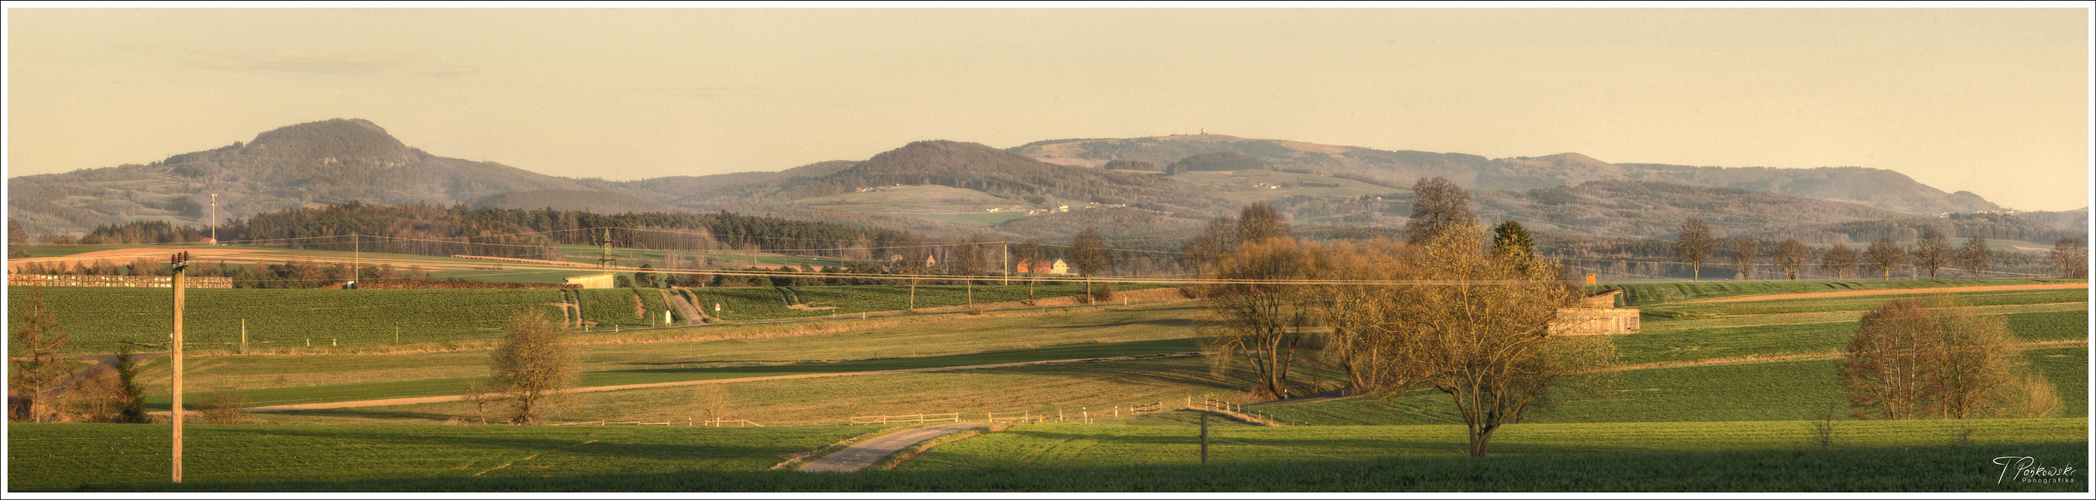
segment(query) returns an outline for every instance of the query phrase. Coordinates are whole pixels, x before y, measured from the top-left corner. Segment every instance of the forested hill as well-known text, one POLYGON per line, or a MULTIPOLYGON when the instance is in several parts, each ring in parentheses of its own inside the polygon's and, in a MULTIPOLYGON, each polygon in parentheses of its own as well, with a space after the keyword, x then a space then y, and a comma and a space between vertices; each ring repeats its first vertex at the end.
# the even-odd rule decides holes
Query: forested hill
POLYGON ((857 188, 897 185, 941 185, 975 190, 1001 197, 1018 200, 1049 197, 1110 205, 1122 204, 1156 210, 1205 212, 1224 207, 1193 187, 1151 175, 1110 170, 1056 165, 975 143, 936 140, 914 142, 826 176, 786 181, 779 193, 784 198, 802 198, 850 192, 857 188))
POLYGON ((1481 190, 1531 189, 1579 185, 1591 181, 1630 180, 1761 191, 1846 202, 1915 215, 2002 210, 1999 206, 1967 191, 1947 192, 1918 182, 1898 172, 1876 168, 1842 167, 1799 169, 1751 167, 1733 168, 1631 163, 1610 163, 1573 152, 1539 157, 1489 158, 1472 154, 1385 150, 1281 140, 1244 138, 1206 133, 1202 134, 1109 139, 1080 139, 1041 141, 1011 148, 1012 152, 1056 164, 1097 167, 1118 159, 1166 165, 1199 155, 1231 154, 1248 156, 1271 164, 1275 169, 1359 179, 1385 185, 1407 185, 1422 177, 1443 177, 1469 188, 1481 190))
POLYGON ((197 223, 208 217, 210 194, 216 193, 220 217, 243 216, 267 211, 358 201, 373 203, 438 203, 468 202, 499 193, 551 189, 587 189, 582 183, 494 163, 435 156, 403 144, 377 125, 361 119, 335 119, 288 126, 262 133, 249 142, 235 142, 225 147, 176 155, 156 162, 7 179, 10 213, 33 233, 82 231, 95 226, 141 220, 158 220, 197 223))

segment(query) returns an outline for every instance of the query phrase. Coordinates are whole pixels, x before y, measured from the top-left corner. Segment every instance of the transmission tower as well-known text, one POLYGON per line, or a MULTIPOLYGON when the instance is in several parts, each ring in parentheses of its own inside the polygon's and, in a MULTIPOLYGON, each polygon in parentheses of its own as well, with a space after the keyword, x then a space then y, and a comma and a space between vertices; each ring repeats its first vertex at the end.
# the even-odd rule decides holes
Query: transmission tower
POLYGON ((611 248, 612 240, 609 232, 609 228, 605 228, 599 238, 595 239, 594 243, 600 246, 600 258, 598 259, 600 266, 607 269, 611 267, 614 260, 611 256, 611 248))

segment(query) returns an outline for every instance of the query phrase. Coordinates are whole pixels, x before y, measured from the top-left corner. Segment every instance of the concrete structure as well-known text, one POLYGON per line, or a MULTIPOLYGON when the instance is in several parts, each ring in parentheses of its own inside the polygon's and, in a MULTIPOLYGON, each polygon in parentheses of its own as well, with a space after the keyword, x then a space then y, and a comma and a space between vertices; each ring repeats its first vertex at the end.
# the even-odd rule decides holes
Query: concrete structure
POLYGON ((1617 335, 1638 333, 1641 329, 1638 308, 1616 308, 1615 304, 1620 290, 1609 290, 1583 299, 1579 308, 1558 309, 1560 322, 1552 326, 1550 334, 1571 336, 1586 335, 1617 335))
POLYGON ((564 279, 565 283, 569 284, 578 285, 582 288, 587 289, 607 289, 615 287, 615 273, 603 273, 599 274, 570 277, 564 279))

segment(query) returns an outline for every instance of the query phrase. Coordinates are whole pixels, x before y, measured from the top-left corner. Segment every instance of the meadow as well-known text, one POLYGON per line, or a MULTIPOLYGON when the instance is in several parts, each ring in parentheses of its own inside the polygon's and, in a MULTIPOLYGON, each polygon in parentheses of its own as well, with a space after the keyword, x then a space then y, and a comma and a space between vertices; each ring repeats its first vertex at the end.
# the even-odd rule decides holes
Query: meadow
POLYGON ((2086 484, 1999 482, 1995 456, 2033 456, 2047 464, 2086 464, 2086 420, 1843 422, 1830 449, 1814 447, 1805 422, 1759 422, 1524 425, 1503 429, 1495 455, 1481 459, 1463 458, 1461 430, 1452 426, 1366 427, 1211 427, 1210 465, 1199 465, 1197 437, 1190 426, 1025 425, 938 446, 893 469, 824 475, 763 470, 793 454, 880 429, 842 427, 715 428, 663 426, 486 427, 482 426, 189 426, 184 484, 167 484, 164 425, 30 424, 10 426, 11 489, 22 491, 933 491, 1654 491, 2085 491, 2086 484))
POLYGON ((1648 304, 1751 295, 1871 290, 1886 290, 1945 287, 2067 283, 2086 283, 2086 279, 2047 279, 2005 279, 1873 280, 1866 279, 1817 281, 1777 280, 1749 281, 1731 281, 1723 280, 1612 285, 1589 287, 1595 291, 1612 289, 1623 290, 1617 304, 1632 307, 1648 304))
MULTIPOLYGON (((1495 436, 1492 458, 1467 459, 1459 420, 1447 395, 1435 392, 1253 406, 1292 425, 1265 428, 1211 418, 1211 464, 1199 465, 1194 413, 1179 411, 1133 417, 1126 408, 1149 402, 1172 408, 1207 397, 1244 402, 1245 365, 1218 366, 1201 357, 1137 359, 931 372, 898 372, 580 393, 562 397, 551 418, 557 421, 697 422, 709 418, 749 419, 771 427, 738 429, 668 426, 445 426, 476 420, 472 404, 456 402, 249 414, 250 425, 196 426, 200 435, 267 442, 251 449, 219 443, 214 451, 273 466, 201 477, 179 488, 199 490, 475 491, 542 490, 722 491, 1561 491, 2087 491, 2088 484, 1996 483, 1995 456, 2033 456, 2048 464, 2086 467, 2088 336, 2085 291, 1959 292, 1976 313, 2002 316, 2024 347, 2021 368, 2047 376, 2067 409, 2054 419, 1854 420, 1836 410, 1833 446, 1812 444, 1809 420, 1842 401, 1837 356, 1862 313, 1896 296, 1644 305, 1644 333, 1611 337, 1624 368, 1596 376, 1593 390, 1560 390, 1495 436), (1068 423, 1021 425, 942 444, 889 469, 839 475, 762 470, 787 456, 881 429, 837 425, 854 416, 949 412, 1054 415, 1068 423), (314 471, 332 455, 354 455, 354 471, 314 471), (364 460, 373 457, 428 456, 428 460, 364 460)), ((839 373, 1201 351, 1200 302, 1179 303, 991 310, 985 314, 897 315, 792 323, 743 316, 743 324, 580 335, 585 386, 839 373)), ((234 391, 257 405, 455 394, 486 372, 485 340, 371 352, 199 356, 190 360, 190 392, 234 391)), ((165 426, 31 425, 11 430, 10 454, 29 457, 76 455, 88 458, 18 473, 17 489, 161 490, 169 488, 159 473, 94 475, 97 461, 165 461, 164 451, 131 451, 165 426)), ((874 287, 755 287, 691 291, 746 294, 744 305, 768 314, 892 311, 894 293, 852 295, 874 287)), ((1294 378, 1336 388, 1338 372, 1305 353, 1294 378)), ((602 311, 656 305, 596 290, 602 311)), ((164 404, 165 364, 154 363, 147 374, 155 403, 164 404)), ((947 300, 964 288, 921 286, 918 301, 947 300)), ((977 286, 978 302, 1026 290, 977 286)))
MULTIPOLYGON (((596 329, 662 326, 662 313, 672 311, 672 321, 684 321, 655 289, 522 290, 518 289, 345 290, 309 289, 191 289, 186 291, 185 338, 187 349, 232 350, 238 347, 241 322, 245 319, 250 349, 282 349, 449 341, 496 337, 512 315, 520 311, 540 311, 555 319, 563 317, 559 304, 579 302, 584 320, 596 323, 596 329)), ((164 289, 76 287, 42 287, 39 291, 72 335, 68 352, 114 352, 122 342, 141 344, 139 351, 163 351, 172 327, 171 291, 164 289)), ((803 299, 832 309, 795 309, 788 307, 780 287, 743 287, 690 289, 701 300, 731 303, 719 317, 731 321, 856 315, 862 313, 898 311, 907 307, 908 287, 886 286, 792 287, 803 299)), ((919 308, 965 305, 968 292, 962 285, 919 286, 919 308)), ((1024 299, 1027 293, 1023 285, 979 285, 973 290, 977 303, 1024 299)), ((1082 285, 1043 285, 1035 293, 1044 298, 1081 294, 1082 285)), ((16 289, 8 297, 9 322, 20 321, 28 290, 16 289)))

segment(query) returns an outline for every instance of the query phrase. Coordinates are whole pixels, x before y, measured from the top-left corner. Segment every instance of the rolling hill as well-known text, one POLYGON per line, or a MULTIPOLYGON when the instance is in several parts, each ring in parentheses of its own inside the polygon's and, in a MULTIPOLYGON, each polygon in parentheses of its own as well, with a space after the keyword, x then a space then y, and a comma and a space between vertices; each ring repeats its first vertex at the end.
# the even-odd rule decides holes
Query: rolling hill
POLYGON ((1847 167, 1801 169, 1700 167, 1634 163, 1610 163, 1573 152, 1540 157, 1490 158, 1476 155, 1414 151, 1393 151, 1282 140, 1256 139, 1210 134, 1113 139, 1082 139, 1043 141, 1015 147, 1011 151, 1052 163, 1076 166, 1099 166, 1114 160, 1144 161, 1165 166, 1196 155, 1230 153, 1252 157, 1272 164, 1276 169, 1355 178, 1390 185, 1407 185, 1421 177, 1443 177, 1470 188, 1487 190, 1524 189, 1575 186, 1591 181, 1631 180, 1762 191, 1852 203, 1915 215, 1998 210, 2003 208, 1969 192, 1947 193, 1890 170, 1847 167))
MULTIPOLYGON (((1777 234, 1791 229, 1863 235, 1890 221, 1909 229, 1941 214, 1992 211, 2001 208, 1968 192, 1945 193, 1893 171, 1853 167, 1801 169, 1699 167, 1608 162, 1576 153, 1495 159, 1466 154, 1400 151, 1204 134, 1136 138, 1041 141, 1005 150, 965 141, 916 141, 860 161, 827 161, 781 170, 616 181, 548 176, 500 164, 436 156, 408 146, 368 120, 336 119, 287 126, 220 148, 172 156, 152 163, 10 178, 10 212, 32 234, 82 232, 97 225, 148 219, 195 224, 205 218, 209 193, 219 193, 219 215, 227 219, 287 208, 356 202, 466 204, 478 207, 582 209, 600 212, 730 211, 950 236, 976 233, 1015 238, 1061 239, 1089 226, 1117 235, 1168 236, 1195 230, 1209 217, 1255 201, 1273 203, 1303 224, 1401 225, 1410 203, 1408 185, 1421 176, 1443 176, 1474 189, 1481 213, 1537 221, 1539 230, 1640 237, 1664 236, 1684 217, 1701 217, 1726 234, 1777 234)), ((2081 233, 2053 227, 2087 219, 2082 215, 2051 216, 2022 225, 1958 223, 1951 226, 2039 237, 2081 233)))

